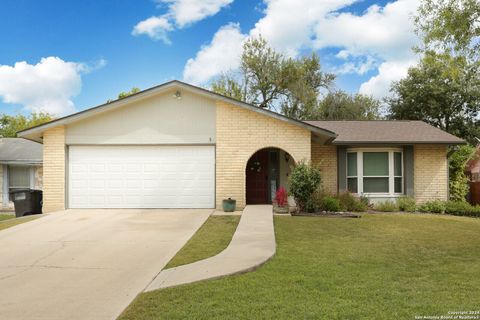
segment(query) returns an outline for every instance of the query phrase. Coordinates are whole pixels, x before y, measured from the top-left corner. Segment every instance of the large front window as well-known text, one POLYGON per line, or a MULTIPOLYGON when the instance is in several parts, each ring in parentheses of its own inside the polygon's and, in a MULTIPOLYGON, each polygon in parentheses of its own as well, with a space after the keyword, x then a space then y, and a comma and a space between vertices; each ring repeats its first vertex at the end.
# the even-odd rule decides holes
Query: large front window
POLYGON ((403 193, 403 160, 401 149, 352 149, 347 152, 347 190, 353 193, 364 194, 380 194, 391 195, 403 193))

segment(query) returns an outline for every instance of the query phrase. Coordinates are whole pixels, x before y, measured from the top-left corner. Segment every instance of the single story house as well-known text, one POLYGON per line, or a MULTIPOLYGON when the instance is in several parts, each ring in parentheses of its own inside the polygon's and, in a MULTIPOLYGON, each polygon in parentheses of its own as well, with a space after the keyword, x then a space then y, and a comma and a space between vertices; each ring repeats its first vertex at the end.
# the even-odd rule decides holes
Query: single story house
POLYGON ((42 178, 43 180, 42 158, 43 160, 42 144, 37 142, 32 141, 21 138, 4 138, 0 137, 0 180, 1 190, 0 188, 1 209, 9 209, 13 207, 13 203, 10 201, 9 192, 16 189, 28 188, 41 190, 43 185, 42 178))
POLYGON ((303 122, 178 81, 172 81, 111 102, 19 132, 20 137, 43 143, 44 187, 44 212, 75 208, 222 208, 222 199, 231 198, 236 199, 239 210, 247 204, 270 203, 276 190, 281 186, 288 187, 288 178, 292 164, 305 160, 318 164, 323 172, 323 187, 326 192, 336 193, 348 190, 377 200, 390 199, 405 195, 414 197, 420 202, 435 199, 447 200, 448 194, 447 146, 465 143, 460 139, 420 121, 319 121, 303 122))

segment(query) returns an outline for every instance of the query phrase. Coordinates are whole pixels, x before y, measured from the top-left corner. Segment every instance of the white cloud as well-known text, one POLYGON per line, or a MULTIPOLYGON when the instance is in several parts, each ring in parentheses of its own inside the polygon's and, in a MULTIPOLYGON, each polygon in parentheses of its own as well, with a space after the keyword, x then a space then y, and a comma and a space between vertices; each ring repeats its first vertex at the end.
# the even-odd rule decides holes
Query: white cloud
MULTIPOLYGON (((372 5, 365 12, 358 14, 342 11, 338 11, 362 0, 324 0, 320 1, 302 0, 264 0, 265 7, 263 16, 248 33, 249 36, 257 36, 261 34, 274 48, 283 52, 290 56, 296 56, 303 49, 310 49, 317 50, 327 48, 338 49, 337 58, 346 62, 334 70, 339 73, 351 73, 364 74, 379 67, 379 74, 368 81, 362 88, 363 92, 381 96, 388 94, 389 81, 399 79, 416 60, 410 48, 419 42, 414 32, 411 16, 416 10, 420 0, 399 0, 388 3, 384 6, 372 5), (394 71, 394 74, 387 74, 387 70, 394 71)), ((208 72, 213 77, 219 74, 208 72)), ((210 78, 202 77, 206 83, 210 78)), ((223 46, 217 41, 216 47, 223 46)), ((185 70, 191 67, 188 62, 185 70)), ((200 52, 206 50, 202 48, 200 52)))
POLYGON ((161 40, 165 43, 169 44, 171 42, 168 38, 167 33, 173 29, 173 27, 166 17, 162 17, 164 16, 156 17, 154 16, 140 22, 134 26, 132 33, 134 35, 139 35, 146 34, 151 38, 155 40, 161 40))
POLYGON ((49 57, 41 59, 39 63, 33 65, 23 61, 14 63, 14 66, 0 65, 0 97, 5 103, 20 104, 30 111, 38 112, 42 111, 57 115, 64 115, 75 111, 74 105, 71 99, 79 93, 81 89, 81 74, 88 72, 102 66, 106 63, 103 59, 93 66, 81 63, 71 62, 67 62, 57 57, 49 57))
POLYGON ((240 32, 240 28, 238 24, 230 24, 220 28, 215 34, 210 44, 203 46, 194 58, 189 59, 186 64, 183 75, 185 81, 197 84, 205 83, 212 78, 224 72, 237 69, 240 65, 240 56, 242 49, 242 44, 246 36, 240 32))
POLYGON ((261 34, 275 49, 280 50, 292 56, 296 55, 299 49, 305 47, 311 47, 312 43, 312 37, 314 33, 314 28, 317 22, 330 12, 337 10, 356 1, 354 0, 323 0, 319 1, 303 0, 263 0, 267 8, 264 10, 265 16, 258 21, 250 32, 250 36, 257 36, 261 34))
POLYGON ((132 34, 135 35, 142 35, 144 34, 155 40, 162 40, 164 43, 169 44, 168 32, 173 31, 176 27, 181 29, 189 25, 204 19, 217 13, 224 7, 233 2, 233 0, 204 0, 200 1, 196 0, 157 0, 156 2, 161 6, 166 4, 168 8, 165 14, 158 16, 153 16, 147 19, 141 21, 135 25, 132 34))
POLYGON ((374 76, 360 86, 359 92, 363 94, 370 95, 380 99, 388 95, 390 87, 392 81, 396 81, 406 76, 408 71, 408 68, 416 63, 416 60, 412 60, 400 61, 389 61, 382 63, 379 67, 379 71, 378 75, 374 76))
POLYGON ((334 68, 333 72, 337 74, 350 74, 354 73, 362 75, 376 68, 378 64, 375 58, 369 55, 365 56, 361 56, 357 57, 350 54, 345 54, 345 50, 342 50, 335 56, 340 59, 347 60, 349 61, 337 68, 334 68))
POLYGON ((156 2, 168 4, 168 15, 180 29, 181 28, 198 21, 202 20, 207 17, 212 16, 219 12, 224 7, 232 3, 234 0, 204 0, 200 1, 196 0, 159 0, 156 2))

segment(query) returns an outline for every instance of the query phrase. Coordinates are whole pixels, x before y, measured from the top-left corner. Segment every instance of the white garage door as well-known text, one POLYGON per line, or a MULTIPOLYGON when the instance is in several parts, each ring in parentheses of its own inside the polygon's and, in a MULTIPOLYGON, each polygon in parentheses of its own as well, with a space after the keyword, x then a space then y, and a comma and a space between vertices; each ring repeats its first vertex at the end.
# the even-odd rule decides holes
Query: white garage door
POLYGON ((69 146, 69 182, 68 195, 70 208, 214 208, 215 172, 215 152, 213 146, 69 146))

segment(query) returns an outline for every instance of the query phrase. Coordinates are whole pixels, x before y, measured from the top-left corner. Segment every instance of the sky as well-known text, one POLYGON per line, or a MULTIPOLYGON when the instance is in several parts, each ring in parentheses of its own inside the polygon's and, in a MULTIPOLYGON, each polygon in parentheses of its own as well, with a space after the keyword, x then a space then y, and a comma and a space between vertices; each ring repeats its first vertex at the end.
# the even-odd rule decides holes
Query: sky
POLYGON ((145 89, 175 79, 208 88, 211 80, 223 73, 233 72, 238 68, 242 44, 247 38, 262 35, 272 47, 290 57, 299 57, 315 52, 320 56, 323 71, 335 73, 337 78, 334 89, 354 93, 359 92, 381 99, 389 94, 390 83, 405 76, 409 67, 417 64, 418 58, 410 49, 420 41, 414 32, 412 17, 416 10, 419 0, 378 1, 374 0, 135 0, 89 0, 75 1, 53 0, 2 0, 0 7, 0 113, 13 114, 27 114, 31 112, 48 112, 58 116, 70 114, 101 104, 134 87, 145 89))

